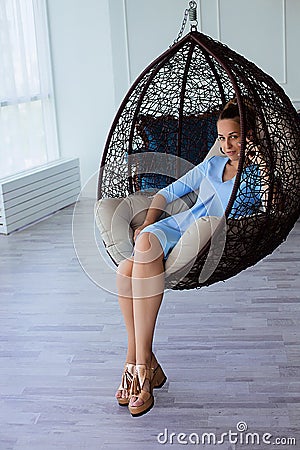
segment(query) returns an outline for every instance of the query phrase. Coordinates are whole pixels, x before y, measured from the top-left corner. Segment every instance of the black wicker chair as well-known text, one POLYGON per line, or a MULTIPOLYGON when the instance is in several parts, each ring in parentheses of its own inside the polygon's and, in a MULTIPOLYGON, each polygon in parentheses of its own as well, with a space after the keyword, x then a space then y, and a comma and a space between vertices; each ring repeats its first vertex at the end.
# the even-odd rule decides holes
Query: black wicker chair
POLYGON ((195 165, 203 160, 216 137, 216 123, 219 112, 230 98, 236 97, 240 111, 242 140, 239 167, 233 191, 225 213, 227 229, 225 246, 221 255, 208 244, 201 250, 189 271, 182 279, 173 280, 173 288, 178 289, 196 288, 226 279, 254 264, 270 253, 285 239, 299 217, 300 211, 299 193, 300 185, 300 122, 296 111, 282 89, 272 78, 242 56, 220 43, 197 31, 192 31, 150 64, 137 79, 123 101, 112 125, 105 147, 99 175, 98 200, 107 197, 126 197, 130 194, 164 186, 180 176, 186 169, 183 162, 188 161, 195 165), (243 169, 247 164, 251 148, 246 144, 247 110, 244 106, 245 97, 254 106, 256 113, 255 145, 259 148, 259 157, 267 167, 266 183, 262 183, 263 206, 248 217, 243 215, 244 206, 241 199, 237 209, 233 208, 243 169), (204 283, 199 276, 209 254, 214 270, 204 283), (166 155, 166 164, 156 163, 156 155, 166 155), (146 151, 148 156, 146 165, 142 158, 146 151))

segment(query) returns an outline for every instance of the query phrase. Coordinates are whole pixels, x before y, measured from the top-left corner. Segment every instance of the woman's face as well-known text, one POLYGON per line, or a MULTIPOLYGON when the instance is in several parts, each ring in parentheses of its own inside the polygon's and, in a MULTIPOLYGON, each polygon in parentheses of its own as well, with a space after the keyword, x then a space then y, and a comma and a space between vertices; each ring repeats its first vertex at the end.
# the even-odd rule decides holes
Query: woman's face
POLYGON ((238 161, 240 154, 240 127, 239 123, 234 120, 230 119, 223 119, 218 121, 217 125, 218 135, 218 139, 220 143, 222 149, 226 156, 230 158, 231 161, 238 161))

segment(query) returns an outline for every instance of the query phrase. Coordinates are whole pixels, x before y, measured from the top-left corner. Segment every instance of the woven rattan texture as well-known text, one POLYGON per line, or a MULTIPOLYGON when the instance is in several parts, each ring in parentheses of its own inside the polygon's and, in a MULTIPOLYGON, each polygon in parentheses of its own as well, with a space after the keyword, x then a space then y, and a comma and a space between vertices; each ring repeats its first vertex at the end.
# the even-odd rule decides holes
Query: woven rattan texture
POLYGON ((294 108, 282 89, 273 79, 243 57, 222 44, 198 32, 191 32, 157 59, 141 74, 128 93, 120 107, 110 131, 104 151, 99 177, 98 198, 109 197, 123 197, 140 190, 157 189, 169 183, 203 160, 216 137, 216 122, 218 114, 229 99, 236 97, 240 108, 242 140, 240 164, 232 194, 226 212, 226 242, 217 242, 201 251, 187 275, 180 279, 180 273, 167 280, 167 286, 177 289, 196 288, 226 279, 249 267, 274 250, 287 236, 299 216, 300 168, 300 121, 294 108), (239 208, 232 211, 242 172, 249 162, 259 165, 262 178, 261 187, 262 206, 248 216, 244 216, 245 207, 240 200, 239 208), (255 109, 256 123, 253 133, 253 143, 257 151, 253 151, 253 146, 246 145, 246 131, 248 127, 247 110, 244 99, 255 109), (200 275, 206 261, 206 267, 213 267, 207 280, 200 275))

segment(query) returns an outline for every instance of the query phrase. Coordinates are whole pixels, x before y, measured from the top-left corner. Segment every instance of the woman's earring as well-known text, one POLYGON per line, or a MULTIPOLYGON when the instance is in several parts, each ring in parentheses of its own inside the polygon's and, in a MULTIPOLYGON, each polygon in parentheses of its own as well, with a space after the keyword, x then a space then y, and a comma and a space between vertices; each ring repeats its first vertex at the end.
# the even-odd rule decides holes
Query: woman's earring
POLYGON ((222 147, 220 147, 219 150, 221 154, 225 155, 225 153, 222 149, 222 147))

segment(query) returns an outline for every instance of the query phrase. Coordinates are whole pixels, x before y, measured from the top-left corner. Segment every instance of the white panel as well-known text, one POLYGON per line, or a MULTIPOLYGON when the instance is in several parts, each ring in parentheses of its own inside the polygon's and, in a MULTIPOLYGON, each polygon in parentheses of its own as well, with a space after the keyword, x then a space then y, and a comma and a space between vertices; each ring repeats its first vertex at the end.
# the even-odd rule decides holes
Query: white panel
POLYGON ((286 11, 287 33, 287 86, 285 86, 285 90, 294 103, 297 108, 300 109, 300 60, 299 62, 300 47, 300 0, 286 0, 286 11))
MULTIPOLYGON (((4 233, 7 234, 17 230, 23 227, 31 224, 38 220, 47 216, 67 206, 71 205, 75 203, 77 199, 77 195, 68 196, 64 195, 59 198, 56 202, 48 202, 42 210, 39 210, 31 214, 30 218, 27 217, 19 218, 19 220, 13 223, 6 226, 4 233)), ((0 231, 1 233, 1 226, 0 231)))
POLYGON ((26 213, 28 210, 30 215, 31 208, 36 206, 41 208, 44 203, 45 202, 50 199, 55 198, 62 193, 70 191, 75 192, 73 191, 79 192, 80 188, 80 183, 77 176, 77 180, 67 184, 62 181, 56 185, 54 190, 49 190, 49 185, 34 192, 31 192, 25 195, 17 197, 5 202, 5 208, 7 220, 13 215, 19 212, 26 213))
POLYGON ((33 183, 30 183, 18 188, 17 190, 12 190, 3 194, 6 203, 11 199, 15 199, 17 195, 19 197, 26 194, 28 195, 32 194, 36 190, 44 189, 53 190, 54 184, 58 183, 62 180, 64 180, 66 185, 66 183, 71 181, 69 180, 79 179, 78 166, 59 173, 50 177, 49 176, 33 183))
POLYGON ((126 0, 116 0, 109 2, 110 19, 112 34, 111 32, 112 50, 113 48, 112 61, 115 77, 114 82, 115 92, 115 102, 117 106, 123 97, 124 97, 131 83, 130 62, 129 64, 130 54, 128 44, 128 30, 127 23, 126 0))
MULTIPOLYGON (((199 23, 198 29, 208 35, 221 41, 256 64, 273 77, 284 89, 295 105, 299 108, 300 96, 300 74, 299 53, 300 31, 299 23, 300 17, 300 0, 197 0, 199 23)), ((166 49, 176 38, 181 25, 184 11, 189 5, 189 0, 154 0, 150 2, 138 0, 112 0, 110 4, 113 35, 113 54, 116 91, 119 102, 128 89, 128 81, 132 82, 149 63, 166 49)), ((190 30, 188 22, 184 33, 190 30)))
POLYGON ((285 13, 285 0, 250 0, 217 0, 219 7, 219 15, 216 19, 220 21, 219 28, 220 34, 219 39, 224 43, 246 57, 272 76, 280 83, 286 83, 286 61, 285 50, 286 46, 285 13))
POLYGON ((0 234, 7 234, 7 228, 6 223, 4 206, 3 202, 3 198, 2 187, 0 183, 0 234))
POLYGON ((24 186, 49 177, 58 173, 61 173, 75 167, 79 167, 79 162, 78 158, 74 159, 63 159, 52 162, 42 166, 8 177, 0 179, 3 194, 17 189, 24 186))
POLYGON ((7 234, 9 233, 7 229, 7 226, 0 221, 0 234, 7 234))
POLYGON ((44 217, 47 215, 75 202, 80 191, 80 184, 79 161, 77 157, 76 159, 56 161, 45 166, 27 171, 27 172, 0 180, 0 233, 6 234, 20 228, 44 217))
MULTIPOLYGON (((24 205, 28 207, 23 209, 20 204, 15 208, 10 208, 7 212, 6 219, 8 227, 16 222, 27 218, 28 223, 32 222, 32 218, 35 214, 39 214, 40 219, 45 215, 43 211, 50 206, 55 205, 59 205, 61 200, 65 201, 65 199, 70 197, 74 197, 74 194, 79 194, 80 187, 78 183, 71 186, 70 185, 70 189, 55 192, 54 196, 50 194, 41 196, 41 202, 38 202, 34 199, 26 205, 24 205)), ((56 210, 61 208, 58 206, 56 210)))
POLYGON ((155 58, 168 48, 173 42, 176 37, 181 26, 184 11, 187 7, 189 3, 185 0, 154 0, 143 2, 141 7, 141 0, 126 0, 127 10, 128 36, 130 55, 131 74, 134 79, 138 76, 141 71, 155 58))
POLYGON ((116 90, 121 95, 118 84, 123 87, 122 94, 125 94, 124 80, 128 80, 130 84, 150 62, 168 48, 177 36, 181 25, 185 9, 188 8, 189 2, 185 0, 152 0, 148 2, 139 0, 115 0, 110 3, 110 8, 112 32, 113 59, 115 72, 116 90), (127 53, 127 60, 125 65, 124 58, 124 52, 127 53), (128 40, 124 44, 124 39, 128 40))
MULTIPOLYGON (((60 147, 62 156, 72 158, 76 156, 80 158, 83 184, 92 176, 99 165, 102 149, 115 111, 114 98, 114 74, 112 64, 111 33, 118 34, 119 30, 116 26, 110 30, 109 5, 117 0, 47 0, 48 8, 52 58, 60 147)), ((119 47, 124 41, 124 36, 120 34, 119 47)), ((26 5, 26 0, 19 0, 26 5)), ((122 68, 123 61, 119 63, 122 68)))
POLYGON ((219 24, 218 17, 219 13, 218 12, 218 7, 219 5, 217 0, 201 0, 201 4, 200 6, 201 10, 202 26, 202 33, 206 34, 215 39, 218 39, 218 28, 219 24))

